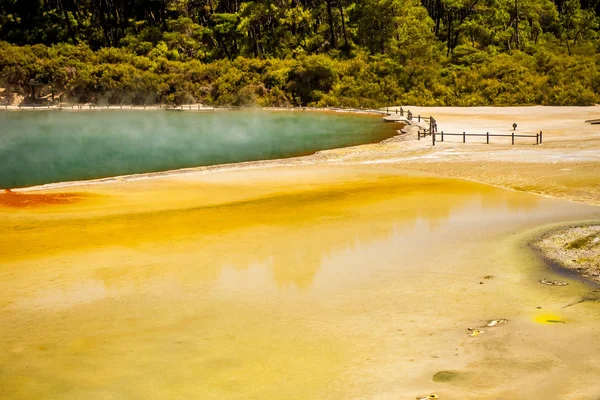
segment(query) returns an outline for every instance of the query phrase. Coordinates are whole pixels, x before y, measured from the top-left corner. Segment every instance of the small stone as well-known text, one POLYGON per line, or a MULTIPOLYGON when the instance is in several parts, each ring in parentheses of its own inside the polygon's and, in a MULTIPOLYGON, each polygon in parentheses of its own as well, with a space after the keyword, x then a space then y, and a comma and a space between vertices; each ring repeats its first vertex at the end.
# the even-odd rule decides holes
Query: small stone
POLYGON ((499 319, 497 320, 490 320, 486 326, 487 327, 493 327, 499 324, 503 324, 509 322, 505 319, 499 319))
POLYGON ((559 280, 552 281, 544 278, 544 279, 541 280, 540 283, 551 286, 563 286, 568 285, 568 283, 564 281, 557 281, 559 280))

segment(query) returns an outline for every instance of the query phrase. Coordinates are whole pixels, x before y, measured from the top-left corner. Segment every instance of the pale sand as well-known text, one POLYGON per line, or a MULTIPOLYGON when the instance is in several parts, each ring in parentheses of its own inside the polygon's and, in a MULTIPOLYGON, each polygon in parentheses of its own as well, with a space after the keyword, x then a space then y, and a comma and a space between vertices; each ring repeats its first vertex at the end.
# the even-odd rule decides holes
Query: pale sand
POLYGON ((484 137, 467 138, 467 143, 463 145, 461 137, 445 137, 445 142, 438 142, 434 148, 429 137, 420 141, 412 140, 368 146, 358 151, 343 149, 327 152, 328 162, 361 163, 384 163, 406 169, 471 180, 505 188, 535 193, 549 197, 560 198, 591 204, 600 205, 600 125, 590 125, 583 121, 600 116, 600 107, 541 107, 478 108, 426 108, 410 107, 414 114, 431 115, 437 119, 439 131, 452 132, 483 133, 488 132, 510 134, 513 121, 518 124, 517 133, 532 134, 543 131, 543 145, 534 146, 535 138, 517 138, 515 146, 510 146, 510 138, 491 137, 491 145, 486 145, 484 137))

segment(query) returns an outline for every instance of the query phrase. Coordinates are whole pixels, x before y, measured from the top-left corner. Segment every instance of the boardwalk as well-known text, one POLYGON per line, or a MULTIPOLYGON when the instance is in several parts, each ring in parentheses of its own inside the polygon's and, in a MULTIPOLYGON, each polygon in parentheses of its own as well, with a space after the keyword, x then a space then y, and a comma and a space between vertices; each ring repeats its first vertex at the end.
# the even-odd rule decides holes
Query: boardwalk
POLYGON ((403 122, 409 125, 418 126, 417 139, 420 140, 430 135, 433 147, 438 142, 444 142, 444 136, 458 136, 462 137, 462 143, 466 143, 468 137, 486 137, 485 143, 490 145, 490 137, 507 137, 511 138, 511 145, 515 145, 515 138, 535 138, 535 145, 542 144, 543 138, 543 132, 529 134, 517 133, 515 123, 514 130, 509 134, 492 133, 488 132, 482 133, 450 132, 438 131, 438 125, 436 120, 433 116, 423 117, 420 115, 414 116, 410 110, 404 110, 402 107, 390 110, 386 109, 386 115, 383 119, 387 122, 403 122))

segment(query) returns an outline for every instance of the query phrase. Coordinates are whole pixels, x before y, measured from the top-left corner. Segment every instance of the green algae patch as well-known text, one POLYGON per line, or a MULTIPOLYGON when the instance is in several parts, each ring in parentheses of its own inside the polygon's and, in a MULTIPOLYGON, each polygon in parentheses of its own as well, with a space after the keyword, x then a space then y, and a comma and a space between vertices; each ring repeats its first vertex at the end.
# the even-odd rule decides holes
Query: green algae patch
POLYGON ((570 249, 579 249, 585 247, 587 247, 590 243, 597 244, 593 241, 599 236, 596 232, 591 234, 584 237, 579 238, 570 242, 565 245, 565 249, 569 250, 570 249))
POLYGON ((461 377, 460 373, 456 371, 446 370, 442 371, 440 371, 433 375, 433 381, 436 382, 440 383, 449 382, 455 381, 461 377))

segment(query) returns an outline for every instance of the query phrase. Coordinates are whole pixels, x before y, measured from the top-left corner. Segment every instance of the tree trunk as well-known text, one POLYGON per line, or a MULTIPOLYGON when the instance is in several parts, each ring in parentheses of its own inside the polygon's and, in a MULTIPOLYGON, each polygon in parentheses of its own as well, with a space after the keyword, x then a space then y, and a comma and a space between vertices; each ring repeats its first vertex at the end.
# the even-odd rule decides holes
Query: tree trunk
POLYGON ((518 0, 515 0, 515 42, 516 48, 518 51, 519 47, 519 25, 518 6, 518 0))
POLYGON ((342 27, 342 28, 344 39, 345 46, 347 49, 348 45, 347 34, 345 25, 345 21, 343 9, 342 5, 340 0, 338 0, 338 5, 341 17, 342 27))
POLYGON ((441 0, 436 0, 436 4, 435 9, 436 9, 435 14, 435 35, 439 37, 440 24, 441 20, 442 12, 442 5, 441 0))
POLYGON ((336 48, 336 40, 334 26, 332 10, 331 3, 332 0, 326 0, 329 26, 331 44, 332 48, 336 48))
POLYGON ((452 38, 452 15, 450 12, 448 15, 447 40, 447 56, 449 56, 451 52, 452 38))

